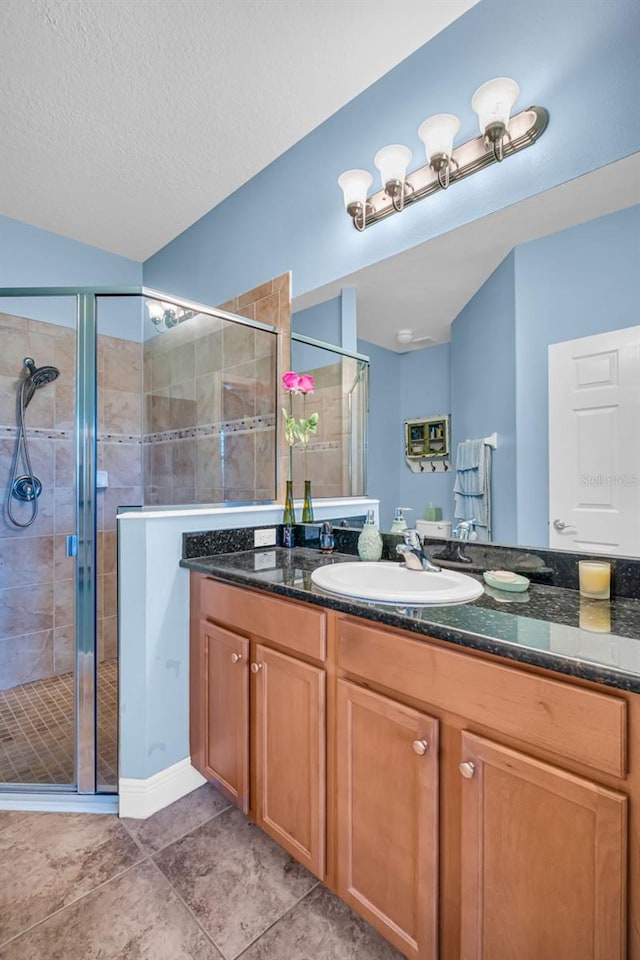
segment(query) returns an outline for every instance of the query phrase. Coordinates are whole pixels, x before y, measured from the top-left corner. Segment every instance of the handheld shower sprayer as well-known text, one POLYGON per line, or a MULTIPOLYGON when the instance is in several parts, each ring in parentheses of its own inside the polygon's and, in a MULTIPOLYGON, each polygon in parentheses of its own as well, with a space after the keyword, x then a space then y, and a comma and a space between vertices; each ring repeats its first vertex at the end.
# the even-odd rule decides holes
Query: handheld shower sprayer
POLYGON ((25 426, 25 411, 35 394, 37 389, 56 380, 61 375, 57 367, 47 365, 37 368, 33 357, 24 357, 23 366, 30 372, 21 380, 18 390, 18 432, 6 505, 8 519, 16 526, 22 528, 30 526, 36 519, 38 512, 38 498, 42 489, 41 481, 35 476, 31 463, 25 426), (26 521, 18 520, 13 513, 12 497, 32 504, 31 515, 26 521), (19 475, 21 454, 26 473, 19 475))

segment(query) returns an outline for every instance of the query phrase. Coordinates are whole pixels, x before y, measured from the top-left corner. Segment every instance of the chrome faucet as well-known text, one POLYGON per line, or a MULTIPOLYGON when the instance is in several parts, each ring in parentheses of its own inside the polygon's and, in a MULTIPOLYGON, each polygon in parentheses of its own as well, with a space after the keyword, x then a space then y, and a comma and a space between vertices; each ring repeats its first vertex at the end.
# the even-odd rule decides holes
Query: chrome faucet
POLYGON ((456 527, 453 533, 454 538, 461 540, 466 542, 470 540, 475 529, 475 520, 461 520, 456 527))
POLYGON ((440 572, 441 568, 432 563, 425 551, 423 542, 420 537, 419 533, 414 529, 406 529, 403 533, 403 543, 396 546, 396 552, 404 557, 405 565, 408 569, 432 572, 440 572))

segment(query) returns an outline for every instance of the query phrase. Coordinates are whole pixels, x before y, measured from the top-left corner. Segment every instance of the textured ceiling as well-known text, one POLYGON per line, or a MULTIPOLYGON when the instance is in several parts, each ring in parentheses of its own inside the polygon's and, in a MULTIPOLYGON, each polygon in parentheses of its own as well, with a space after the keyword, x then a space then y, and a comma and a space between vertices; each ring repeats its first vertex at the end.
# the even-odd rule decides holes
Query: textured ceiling
POLYGON ((295 299, 292 309, 299 310, 337 296, 344 285, 357 288, 358 337, 399 353, 424 348, 425 342, 416 342, 413 346, 399 345, 396 336, 398 329, 411 329, 416 338, 428 337, 439 343, 449 341, 451 323, 511 250, 516 246, 640 203, 640 152, 532 197, 351 274, 295 299))
POLYGON ((472 6, 475 0, 272 0, 3 0, 0 7, 0 213, 137 260, 146 259, 386 72, 472 6))

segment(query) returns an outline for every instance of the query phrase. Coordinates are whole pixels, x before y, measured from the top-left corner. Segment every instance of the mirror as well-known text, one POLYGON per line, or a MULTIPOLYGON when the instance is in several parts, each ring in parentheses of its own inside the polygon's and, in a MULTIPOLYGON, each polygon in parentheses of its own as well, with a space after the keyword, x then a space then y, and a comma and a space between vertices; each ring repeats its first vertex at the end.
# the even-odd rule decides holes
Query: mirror
POLYGON ((291 344, 291 368, 296 372, 313 378, 313 394, 291 397, 292 404, 291 413, 298 418, 307 418, 313 413, 319 414, 315 432, 304 447, 297 445, 293 448, 293 495, 301 498, 304 494, 304 479, 311 481, 313 499, 364 495, 366 491, 366 424, 368 363, 356 355, 351 356, 310 342, 306 338, 297 339, 294 332, 291 344))
POLYGON ((318 311, 318 338, 324 340, 320 312, 346 289, 356 289, 358 351, 370 357, 370 409, 368 433, 368 494, 381 499, 381 527, 388 530, 396 506, 412 508, 407 520, 442 517, 444 535, 462 511, 453 507, 457 449, 461 441, 497 437, 492 451, 490 532, 478 527, 479 538, 505 544, 635 556, 640 554, 640 314, 637 309, 637 278, 640 261, 640 153, 332 282, 294 300, 292 327, 302 315, 310 335, 314 308, 318 311), (451 428, 451 456, 405 461, 405 422, 449 416, 451 428))

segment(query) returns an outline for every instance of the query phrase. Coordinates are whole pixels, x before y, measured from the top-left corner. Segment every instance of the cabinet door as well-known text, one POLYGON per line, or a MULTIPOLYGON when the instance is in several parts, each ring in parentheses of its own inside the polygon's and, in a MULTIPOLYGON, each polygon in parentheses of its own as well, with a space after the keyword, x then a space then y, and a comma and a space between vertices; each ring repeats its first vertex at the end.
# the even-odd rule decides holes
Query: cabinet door
POLYGON ((249 806, 249 639, 203 621, 201 625, 201 645, 204 651, 205 692, 204 699, 204 776, 216 781, 225 793, 246 814, 249 806))
POLYGON ((337 879, 339 895, 408 957, 435 960, 437 953, 438 797, 438 720, 343 680, 338 681, 337 730, 337 879))
POLYGON ((626 798, 621 794, 466 732, 462 733, 462 883, 461 960, 540 960, 551 957, 566 960, 624 960, 626 913, 626 798))
POLYGON ((258 644, 252 670, 255 676, 255 732, 257 801, 255 805, 257 824, 314 874, 323 879, 325 867, 325 671, 258 644))

